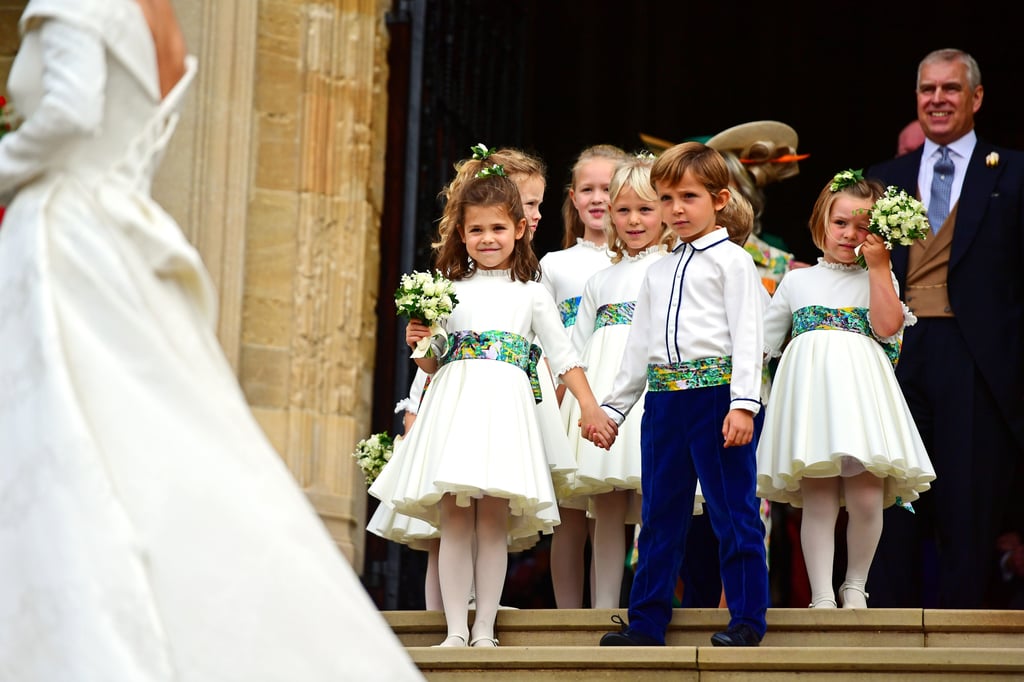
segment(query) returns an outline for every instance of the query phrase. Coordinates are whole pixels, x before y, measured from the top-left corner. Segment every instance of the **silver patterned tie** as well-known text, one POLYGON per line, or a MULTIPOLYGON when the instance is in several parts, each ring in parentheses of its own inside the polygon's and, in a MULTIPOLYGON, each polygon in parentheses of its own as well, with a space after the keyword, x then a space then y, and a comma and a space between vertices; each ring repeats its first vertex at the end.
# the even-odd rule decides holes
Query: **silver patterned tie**
POLYGON ((928 214, 928 219, 933 233, 937 233, 945 221, 950 211, 950 200, 955 166, 950 157, 948 147, 943 146, 940 150, 941 156, 934 166, 928 214))

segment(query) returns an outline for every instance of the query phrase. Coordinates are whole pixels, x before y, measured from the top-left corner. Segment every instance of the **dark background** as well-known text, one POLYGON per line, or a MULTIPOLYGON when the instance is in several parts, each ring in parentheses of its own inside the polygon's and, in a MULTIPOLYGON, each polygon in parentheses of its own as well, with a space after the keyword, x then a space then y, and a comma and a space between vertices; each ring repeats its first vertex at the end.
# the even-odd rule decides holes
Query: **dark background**
POLYGON ((970 51, 981 67, 986 94, 977 121, 978 133, 995 143, 1016 148, 1024 147, 1019 110, 1024 59, 1020 26, 990 2, 835 2, 801 3, 801 10, 784 2, 660 2, 614 3, 539 0, 528 3, 534 44, 523 52, 530 77, 524 90, 524 138, 551 166, 537 249, 557 248, 561 227, 558 212, 572 159, 586 145, 605 142, 633 151, 641 146, 639 132, 677 142, 691 136, 710 135, 736 124, 771 118, 791 125, 800 134, 799 152, 810 154, 797 177, 767 187, 766 230, 782 235, 803 261, 818 257, 806 233, 806 221, 817 193, 834 172, 849 167, 860 168, 895 154, 897 133, 916 116, 914 88, 918 61, 933 48, 956 47, 970 51))
MULTIPOLYGON (((772 119, 790 124, 799 134, 798 152, 809 153, 797 176, 768 187, 763 229, 781 237, 800 260, 812 263, 818 254, 807 234, 806 222, 819 189, 840 169, 864 167, 895 154, 897 134, 916 114, 914 89, 918 61, 932 49, 955 47, 967 50, 979 61, 986 95, 976 121, 978 135, 1004 147, 1024 148, 1019 111, 1024 60, 1018 22, 994 2, 912 2, 744 3, 660 1, 610 3, 591 0, 397 0, 389 17, 389 120, 380 291, 374 430, 399 430, 392 406, 407 393, 412 368, 390 295, 402 272, 431 267, 430 245, 442 207, 436 195, 453 175, 453 163, 467 156, 472 143, 517 147, 542 157, 548 165, 547 189, 535 245, 539 256, 561 247, 561 208, 572 162, 583 147, 611 143, 631 152, 642 149, 641 132, 676 143, 753 120, 772 119)), ((424 555, 368 535, 366 583, 383 608, 420 608, 424 555)), ((543 604, 549 594, 543 580, 547 565, 542 549, 513 560, 504 603, 526 589, 543 604)), ((781 551, 787 539, 773 536, 772 543, 781 551)))

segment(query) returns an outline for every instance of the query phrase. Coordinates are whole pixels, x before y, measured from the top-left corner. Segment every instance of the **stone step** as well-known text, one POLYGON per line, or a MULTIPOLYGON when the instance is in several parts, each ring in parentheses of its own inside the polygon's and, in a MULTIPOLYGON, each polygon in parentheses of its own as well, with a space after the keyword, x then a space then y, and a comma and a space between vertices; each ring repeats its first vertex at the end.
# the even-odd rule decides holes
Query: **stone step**
MULTIPOLYGON (((861 647, 889 648, 1024 649, 1024 611, 987 611, 911 609, 819 610, 778 608, 767 612, 768 632, 760 647, 838 648, 861 647)), ((595 647, 603 633, 617 629, 611 619, 614 614, 626 618, 626 609, 555 609, 533 610, 501 609, 497 615, 496 634, 503 647, 595 647)), ((669 647, 706 647, 712 634, 726 628, 729 614, 725 609, 676 609, 666 637, 669 647)), ((385 611, 384 616, 406 647, 429 647, 443 640, 446 632, 444 617, 440 612, 414 611, 385 611)))
POLYGON ((769 631, 759 648, 720 648, 709 646, 710 634, 725 628, 729 618, 725 609, 676 609, 667 635, 667 647, 599 647, 597 643, 604 632, 616 629, 610 617, 627 615, 624 609, 538 610, 502 610, 498 614, 496 626, 499 648, 440 648, 432 646, 443 639, 446 631, 443 613, 420 611, 384 611, 384 615, 429 682, 467 682, 471 680, 549 682, 626 680, 630 682, 739 682, 753 679, 766 682, 789 682, 795 678, 833 682, 1024 680, 1024 611, 951 611, 908 609, 833 610, 769 609, 767 616, 769 631))
POLYGON ((626 680, 630 682, 737 682, 755 679, 759 682, 791 682, 795 679, 824 680, 831 682, 891 682, 905 680, 922 682, 1020 680, 1024 677, 1024 649, 1019 648, 877 647, 826 648, 822 647, 792 647, 726 648, 681 646, 622 648, 542 646, 522 647, 504 645, 496 649, 451 649, 411 647, 407 650, 429 682, 467 682, 471 680, 550 682, 626 680))

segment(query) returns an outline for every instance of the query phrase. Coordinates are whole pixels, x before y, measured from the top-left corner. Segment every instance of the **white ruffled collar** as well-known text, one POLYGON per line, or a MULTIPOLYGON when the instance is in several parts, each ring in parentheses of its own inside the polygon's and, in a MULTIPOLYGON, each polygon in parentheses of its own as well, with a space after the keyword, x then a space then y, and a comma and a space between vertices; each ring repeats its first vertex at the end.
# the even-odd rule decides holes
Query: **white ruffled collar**
POLYGON ((607 245, 600 245, 593 242, 585 239, 579 236, 576 241, 576 245, 582 247, 601 252, 602 253, 607 253, 607 245))
POLYGON ((661 253, 667 253, 667 248, 661 244, 657 244, 640 251, 636 256, 631 256, 627 253, 623 252, 621 259, 622 262, 637 262, 652 254, 661 253))
POLYGON ((473 268, 474 276, 489 277, 503 277, 511 279, 511 269, 502 269, 498 270, 492 269, 485 269, 473 268))
POLYGON ((857 263, 848 264, 827 262, 822 256, 817 259, 817 264, 823 268, 835 271, 850 272, 864 269, 857 263))

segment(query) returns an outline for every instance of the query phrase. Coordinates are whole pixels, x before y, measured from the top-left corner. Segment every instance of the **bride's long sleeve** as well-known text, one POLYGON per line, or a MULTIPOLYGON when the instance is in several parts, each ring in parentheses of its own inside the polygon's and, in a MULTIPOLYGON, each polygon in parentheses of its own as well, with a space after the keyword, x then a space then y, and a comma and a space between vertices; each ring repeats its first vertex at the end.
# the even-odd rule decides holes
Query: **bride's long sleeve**
MULTIPOLYGON (((42 48, 41 78, 43 96, 17 129, 0 138, 0 199, 6 200, 25 183, 64 161, 60 150, 73 138, 96 134, 103 123, 106 65, 105 48, 100 37, 82 28, 55 18, 45 20, 25 35, 24 41, 39 40, 42 48)), ((18 101, 13 104, 17 115, 18 101)))

